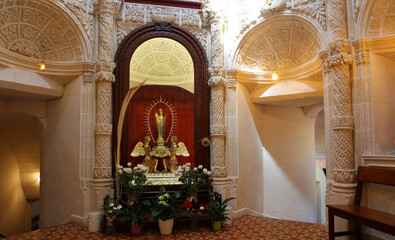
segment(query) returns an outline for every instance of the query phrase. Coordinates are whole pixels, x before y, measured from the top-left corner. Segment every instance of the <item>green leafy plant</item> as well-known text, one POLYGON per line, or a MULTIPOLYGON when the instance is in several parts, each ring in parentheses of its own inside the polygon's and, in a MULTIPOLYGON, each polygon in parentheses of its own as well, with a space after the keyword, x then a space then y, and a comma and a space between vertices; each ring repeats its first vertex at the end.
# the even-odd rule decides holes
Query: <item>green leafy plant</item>
POLYGON ((141 201, 143 202, 133 204, 132 206, 127 208, 123 211, 122 216, 121 222, 125 222, 129 224, 134 225, 143 226, 144 224, 144 220, 143 216, 147 213, 149 212, 150 202, 147 200, 141 201))
POLYGON ((226 208, 227 206, 226 204, 230 201, 236 198, 233 197, 229 198, 228 198, 223 201, 220 200, 222 199, 216 199, 213 197, 210 202, 209 204, 208 213, 209 217, 212 221, 213 222, 220 221, 224 222, 223 221, 229 220, 228 213, 226 208))
POLYGON ((176 213, 179 212, 179 202, 180 194, 179 192, 173 193, 167 193, 164 187, 159 188, 159 194, 156 200, 155 199, 152 203, 153 207, 151 211, 152 216, 150 217, 153 219, 158 218, 164 221, 170 219, 174 218, 176 217, 176 213))
POLYGON ((145 173, 147 169, 147 167, 139 163, 136 167, 132 168, 131 167, 131 163, 128 163, 128 167, 126 168, 121 167, 123 166, 118 166, 117 169, 117 173, 119 177, 119 182, 121 186, 121 190, 123 193, 132 194, 134 195, 143 193, 147 188, 146 183, 147 179, 145 173))
POLYGON ((122 213, 122 205, 118 203, 118 202, 114 200, 110 200, 108 196, 104 199, 104 204, 103 204, 101 209, 107 217, 111 218, 115 218, 117 215, 122 213))
POLYGON ((192 169, 190 168, 191 164, 187 163, 186 165, 180 166, 176 172, 176 174, 181 174, 181 175, 178 180, 183 183, 182 187, 182 191, 185 192, 197 192, 201 189, 209 185, 212 180, 212 179, 208 177, 211 175, 211 172, 209 171, 201 165, 192 169))

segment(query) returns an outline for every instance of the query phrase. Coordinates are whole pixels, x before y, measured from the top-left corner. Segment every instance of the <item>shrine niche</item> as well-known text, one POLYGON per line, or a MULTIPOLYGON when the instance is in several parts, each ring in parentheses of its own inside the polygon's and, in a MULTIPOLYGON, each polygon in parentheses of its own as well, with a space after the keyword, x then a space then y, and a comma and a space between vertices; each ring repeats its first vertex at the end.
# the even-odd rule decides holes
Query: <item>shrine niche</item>
MULTIPOLYGON (((114 86, 113 113, 113 133, 117 130, 117 121, 114 120, 119 118, 120 108, 127 92, 146 80, 143 86, 138 89, 131 99, 126 115, 122 132, 120 162, 124 166, 130 161, 133 167, 140 163, 146 165, 149 173, 174 172, 178 166, 190 162, 193 166, 202 165, 206 168, 210 168, 210 148, 206 143, 209 136, 209 103, 207 60, 204 52, 197 39, 185 30, 169 23, 160 22, 146 25, 139 28, 130 33, 121 43, 117 51, 115 61, 117 65, 115 72, 116 80, 114 86)), ((117 144, 115 134, 113 134, 113 146, 117 144)))

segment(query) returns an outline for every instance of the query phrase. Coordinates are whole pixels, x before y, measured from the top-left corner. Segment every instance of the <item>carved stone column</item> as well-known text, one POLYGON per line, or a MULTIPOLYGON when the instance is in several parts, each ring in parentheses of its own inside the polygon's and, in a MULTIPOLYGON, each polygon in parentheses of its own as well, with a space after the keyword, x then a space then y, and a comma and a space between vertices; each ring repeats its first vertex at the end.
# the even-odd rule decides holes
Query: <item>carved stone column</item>
POLYGON ((225 157, 225 140, 226 136, 225 129, 225 113, 224 109, 225 99, 225 90, 226 84, 224 64, 224 52, 222 24, 220 20, 220 15, 211 11, 209 15, 211 35, 211 66, 209 70, 211 77, 209 80, 209 85, 211 88, 211 122, 210 127, 212 146, 212 158, 211 169, 214 177, 227 177, 227 171, 225 157))
POLYGON ((328 10, 328 30, 331 41, 326 51, 319 53, 323 61, 323 69, 328 72, 324 74, 328 81, 328 87, 325 88, 325 95, 329 96, 328 102, 325 110, 329 109, 329 118, 325 119, 330 122, 330 140, 328 152, 331 152, 328 164, 331 171, 328 175, 328 182, 327 203, 350 203, 352 200, 355 184, 356 173, 353 154, 354 150, 353 132, 354 126, 352 111, 351 91, 350 82, 350 66, 352 59, 350 43, 347 39, 346 6, 345 0, 328 1, 327 12, 328 10))
POLYGON ((116 64, 113 61, 113 42, 114 16, 117 5, 117 0, 98 0, 99 31, 98 54, 98 60, 96 63, 96 72, 94 75, 94 79, 96 82, 96 114, 95 137, 95 155, 96 153, 94 172, 94 185, 96 189, 96 197, 98 209, 101 206, 103 197, 108 194, 109 187, 112 183, 111 172, 111 142, 112 124, 111 119, 112 84, 115 80, 113 73, 116 64))
POLYGON ((213 186, 214 184, 214 190, 222 194, 223 198, 229 197, 230 193, 229 191, 230 181, 227 177, 226 146, 225 110, 226 81, 224 63, 224 56, 223 27, 222 16, 220 12, 209 9, 208 13, 211 39, 211 66, 209 70, 211 76, 209 80, 209 85, 211 88, 211 111, 210 115, 211 121, 210 127, 211 139, 211 168, 214 179, 213 186))

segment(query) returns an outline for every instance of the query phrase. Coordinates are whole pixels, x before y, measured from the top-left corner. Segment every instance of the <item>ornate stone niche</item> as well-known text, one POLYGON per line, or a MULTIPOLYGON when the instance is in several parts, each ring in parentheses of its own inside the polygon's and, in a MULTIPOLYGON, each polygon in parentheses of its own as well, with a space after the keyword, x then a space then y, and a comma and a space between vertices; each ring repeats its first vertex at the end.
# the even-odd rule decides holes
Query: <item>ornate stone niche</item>
MULTIPOLYGON (((208 67, 207 58, 204 51, 199 42, 194 36, 181 27, 165 22, 156 22, 154 23, 145 25, 136 29, 124 38, 118 48, 115 59, 116 64, 115 75, 116 78, 114 86, 113 113, 113 131, 115 134, 117 127, 117 123, 122 102, 130 87, 130 63, 133 55, 141 44, 149 40, 157 38, 168 38, 176 41, 185 47, 189 53, 193 63, 193 77, 194 85, 193 94, 194 110, 193 125, 194 123, 193 135, 194 149, 187 150, 194 153, 194 164, 199 165, 201 164, 208 168, 210 167, 210 148, 202 146, 201 141, 204 138, 209 137, 209 94, 207 80, 208 82, 208 67)), ((123 131, 121 145, 121 163, 126 163, 130 157, 130 153, 131 143, 129 142, 130 128, 127 123, 129 121, 126 117, 123 131)), ((116 137, 113 133, 113 146, 116 146, 116 137)))

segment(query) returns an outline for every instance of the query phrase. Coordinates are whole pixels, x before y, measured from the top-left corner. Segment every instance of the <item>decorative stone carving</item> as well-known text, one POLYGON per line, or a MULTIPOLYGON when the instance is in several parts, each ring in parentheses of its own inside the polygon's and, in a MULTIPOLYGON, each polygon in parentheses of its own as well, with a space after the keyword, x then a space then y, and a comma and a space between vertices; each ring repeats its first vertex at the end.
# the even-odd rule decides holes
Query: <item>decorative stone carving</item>
POLYGON ((65 0, 65 5, 72 11, 82 25, 91 43, 92 41, 93 43, 94 21, 94 5, 97 4, 97 0, 86 1, 72 0, 67 0, 66 2, 65 0))
POLYGON ((208 36, 206 28, 202 28, 203 24, 200 10, 190 9, 183 9, 170 7, 141 5, 130 3, 124 3, 122 8, 119 13, 117 19, 117 42, 120 43, 124 37, 134 29, 144 24, 152 22, 170 22, 184 27, 190 31, 202 44, 203 48, 207 50, 207 40, 208 36))
POLYGON ((287 1, 286 6, 288 8, 294 11, 302 14, 306 16, 310 16, 314 18, 322 27, 325 31, 326 29, 326 17, 325 0, 317 0, 313 1, 309 0, 290 0, 292 1, 287 1))
POLYGON ((81 62, 85 60, 83 55, 81 38, 73 25, 64 23, 73 23, 70 17, 64 12, 60 12, 58 9, 52 8, 48 4, 45 8, 45 27, 43 30, 44 20, 44 10, 43 1, 33 0, 22 0, 20 1, 2 1, 0 4, 0 47, 24 56, 37 59, 42 57, 42 43, 44 40, 45 48, 45 59, 49 61, 74 62, 81 62))
POLYGON ((117 0, 99 0, 98 6, 99 15, 99 36, 98 59, 96 66, 96 73, 94 76, 96 83, 96 125, 95 129, 96 143, 96 157, 94 173, 94 179, 111 179, 111 133, 112 129, 111 120, 111 115, 112 83, 115 78, 112 72, 116 64, 112 62, 113 57, 112 42, 114 20, 114 16, 117 5, 117 0))
MULTIPOLYGON (((274 33, 276 64, 277 69, 287 69, 299 66, 313 60, 317 55, 319 48, 317 36, 315 32, 313 32, 312 28, 305 24, 301 20, 295 19, 289 19, 283 18, 283 19, 276 21, 274 25, 274 33)), ((273 32, 271 24, 263 24, 258 26, 252 31, 246 35, 237 57, 237 69, 251 71, 251 70, 266 71, 273 70, 275 63, 273 57, 273 32)))

